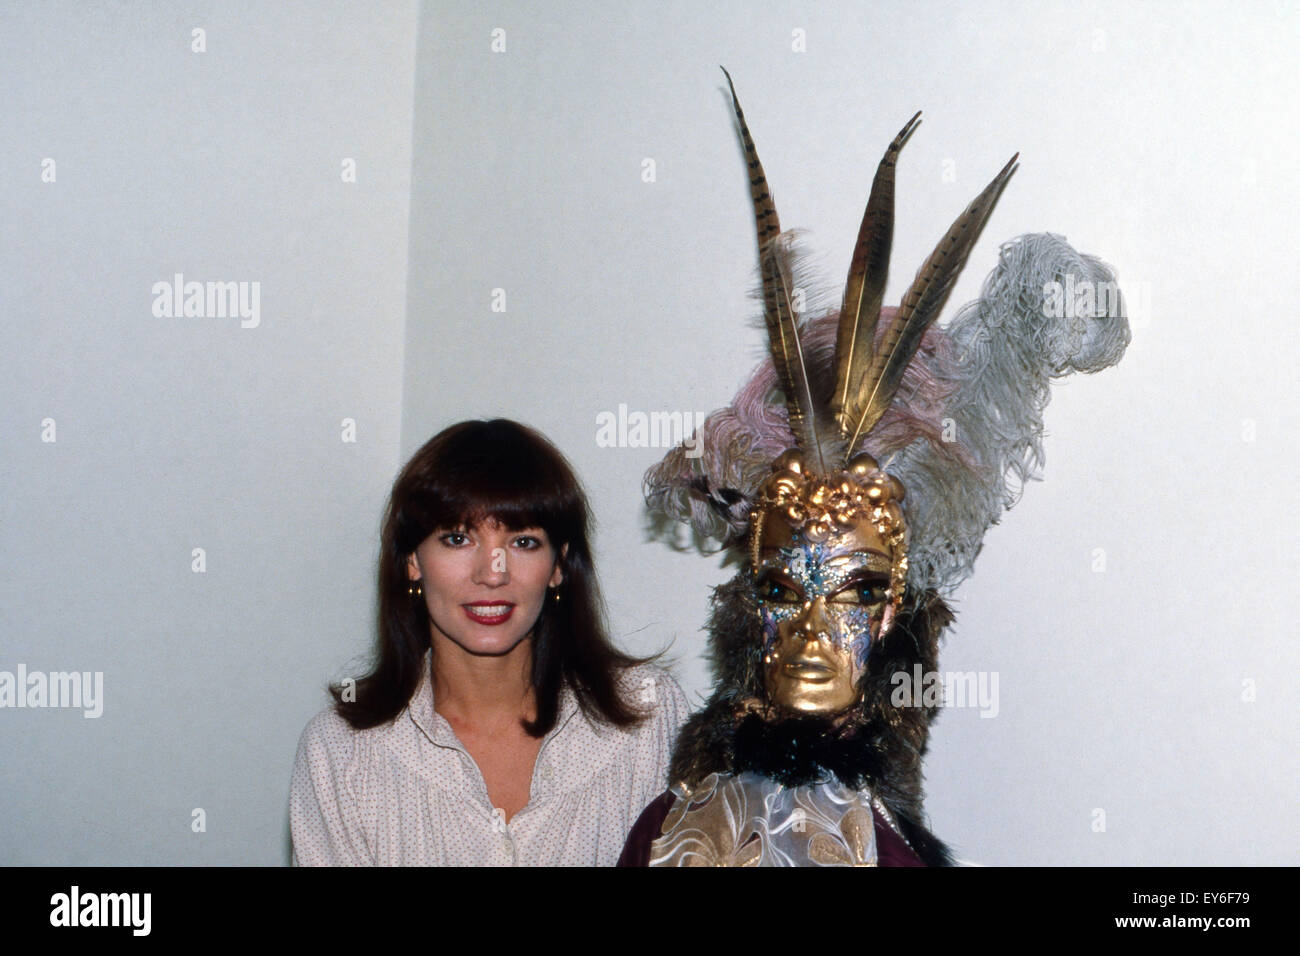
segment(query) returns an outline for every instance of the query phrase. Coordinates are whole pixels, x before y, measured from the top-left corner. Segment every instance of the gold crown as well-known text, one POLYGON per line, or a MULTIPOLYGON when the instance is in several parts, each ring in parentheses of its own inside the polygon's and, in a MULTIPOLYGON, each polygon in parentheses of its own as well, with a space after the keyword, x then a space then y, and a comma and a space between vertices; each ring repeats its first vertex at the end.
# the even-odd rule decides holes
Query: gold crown
POLYGON ((807 471, 803 453, 792 448, 772 463, 773 473, 763 484, 751 516, 751 568, 758 567, 765 521, 769 512, 778 514, 810 541, 821 542, 835 534, 847 532, 860 520, 869 519, 895 556, 891 588, 900 599, 907 569, 906 546, 906 526, 901 506, 906 491, 897 479, 883 471, 871 455, 863 453, 852 458, 844 468, 830 475, 821 475, 807 471))

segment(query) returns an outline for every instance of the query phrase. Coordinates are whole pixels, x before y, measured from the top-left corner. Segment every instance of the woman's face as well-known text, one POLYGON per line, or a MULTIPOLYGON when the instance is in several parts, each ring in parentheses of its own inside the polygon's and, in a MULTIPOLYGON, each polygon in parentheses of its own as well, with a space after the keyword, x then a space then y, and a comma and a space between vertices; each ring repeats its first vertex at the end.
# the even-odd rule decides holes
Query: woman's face
POLYGON ((471 654, 496 656, 508 653, 530 635, 546 599, 547 588, 558 586, 563 576, 552 545, 542 528, 509 531, 493 518, 470 527, 434 531, 408 560, 408 577, 422 582, 424 600, 431 619, 435 637, 440 634, 471 654))

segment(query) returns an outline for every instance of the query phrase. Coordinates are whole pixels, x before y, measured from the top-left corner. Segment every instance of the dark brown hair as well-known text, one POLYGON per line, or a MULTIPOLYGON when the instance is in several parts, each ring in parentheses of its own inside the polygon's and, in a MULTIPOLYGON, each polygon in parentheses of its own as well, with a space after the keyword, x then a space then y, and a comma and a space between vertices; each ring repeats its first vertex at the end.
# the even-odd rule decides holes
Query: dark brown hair
POLYGON ((536 721, 522 724, 530 735, 541 738, 556 722, 562 686, 569 684, 586 716, 621 728, 640 722, 645 715, 627 704, 617 690, 619 671, 646 661, 620 653, 608 639, 590 548, 591 519, 585 495, 569 463, 553 444, 537 432, 512 420, 464 421, 435 434, 407 463, 394 483, 383 524, 378 575, 378 627, 374 671, 355 682, 355 700, 345 701, 341 683, 330 686, 337 712, 358 730, 391 721, 408 705, 419 684, 425 653, 431 648, 430 621, 425 602, 408 594, 407 558, 434 531, 472 526, 492 517, 511 531, 540 526, 546 533, 564 572, 557 601, 548 596, 532 633, 532 681, 537 703, 536 721))

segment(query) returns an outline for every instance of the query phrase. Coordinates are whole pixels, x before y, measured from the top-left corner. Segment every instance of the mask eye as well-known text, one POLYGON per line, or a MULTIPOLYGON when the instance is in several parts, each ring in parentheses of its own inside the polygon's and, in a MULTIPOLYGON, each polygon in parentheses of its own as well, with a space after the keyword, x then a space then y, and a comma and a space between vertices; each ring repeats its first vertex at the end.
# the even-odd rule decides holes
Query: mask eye
POLYGON ((854 581, 832 596, 831 600, 835 603, 868 606, 882 604, 885 600, 885 592, 888 586, 888 581, 882 578, 854 581))
POLYGON ((799 603, 800 598, 793 588, 779 578, 771 577, 765 577, 758 582, 758 596, 760 601, 775 603, 790 604, 799 603))

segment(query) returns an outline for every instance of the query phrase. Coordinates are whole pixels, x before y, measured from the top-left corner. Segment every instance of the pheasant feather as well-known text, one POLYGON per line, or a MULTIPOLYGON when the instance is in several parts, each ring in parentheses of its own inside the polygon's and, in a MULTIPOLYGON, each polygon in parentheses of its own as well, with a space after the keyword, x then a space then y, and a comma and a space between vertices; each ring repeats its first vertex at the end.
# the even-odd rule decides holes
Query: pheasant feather
POLYGON ((861 410, 848 443, 849 455, 861 436, 869 431, 885 413, 927 327, 939 314, 968 256, 996 202, 1016 167, 1018 152, 958 218, 918 272, 893 319, 886 328, 862 380, 854 406, 861 410))
POLYGON ((765 175, 729 74, 722 68, 727 78, 749 168, 751 198, 754 205, 763 289, 764 313, 773 360, 786 401, 790 426, 799 447, 808 452, 815 451, 820 464, 822 457, 815 416, 815 404, 800 341, 796 315, 793 308, 792 255, 791 244, 783 239, 778 217, 765 175))
POLYGON ((889 146, 877 169, 853 254, 841 309, 837 336, 835 390, 832 397, 831 410, 842 431, 847 432, 862 411, 850 402, 874 353, 874 340, 887 279, 894 220, 895 169, 899 152, 919 123, 919 110, 907 123, 889 146))

